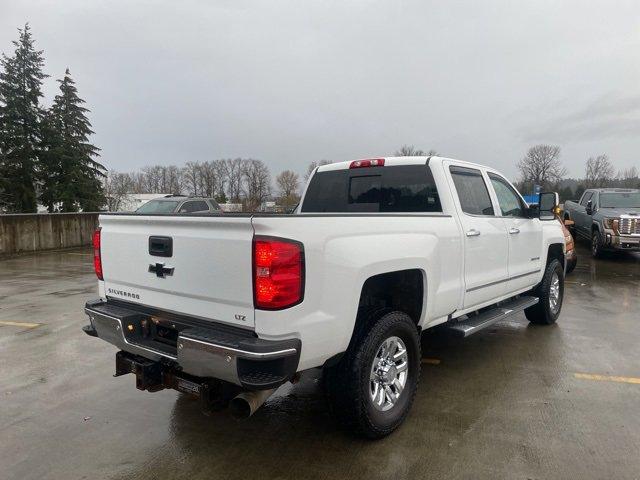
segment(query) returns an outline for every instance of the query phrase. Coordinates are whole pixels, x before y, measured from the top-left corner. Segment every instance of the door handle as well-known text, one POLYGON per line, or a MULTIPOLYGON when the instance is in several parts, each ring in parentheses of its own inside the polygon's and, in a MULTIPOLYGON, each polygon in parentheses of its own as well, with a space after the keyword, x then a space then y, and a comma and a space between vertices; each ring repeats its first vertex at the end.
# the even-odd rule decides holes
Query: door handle
POLYGON ((516 227, 511 227, 509 230, 509 234, 516 234, 520 233, 520 229, 516 227))
POLYGON ((466 236, 470 237, 475 236, 479 236, 481 232, 475 229, 471 229, 466 232, 466 236))

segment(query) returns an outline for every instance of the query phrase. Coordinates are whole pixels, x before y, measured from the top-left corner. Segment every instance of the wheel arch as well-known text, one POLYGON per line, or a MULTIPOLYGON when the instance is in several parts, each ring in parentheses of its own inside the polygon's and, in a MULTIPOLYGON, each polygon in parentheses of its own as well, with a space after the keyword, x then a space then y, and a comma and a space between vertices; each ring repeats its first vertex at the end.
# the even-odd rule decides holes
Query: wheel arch
MULTIPOLYGON (((355 320, 347 349, 350 348, 359 331, 376 318, 380 318, 386 313, 397 310, 407 314, 420 332, 422 321, 426 316, 427 298, 427 274, 422 268, 409 268, 400 270, 374 274, 365 279, 361 287, 355 320)), ((323 367, 328 367, 336 365, 344 355, 344 350, 326 360, 323 367)))
POLYGON ((417 268, 411 268, 372 275, 364 281, 360 293, 358 308, 359 312, 365 309, 382 309, 402 311, 411 317, 415 324, 419 325, 424 315, 425 308, 426 276, 424 270, 417 268))
POLYGON ((559 260, 564 269, 566 263, 565 258, 564 245, 560 243, 553 243, 548 246, 546 265, 548 265, 551 261, 555 259, 559 260))

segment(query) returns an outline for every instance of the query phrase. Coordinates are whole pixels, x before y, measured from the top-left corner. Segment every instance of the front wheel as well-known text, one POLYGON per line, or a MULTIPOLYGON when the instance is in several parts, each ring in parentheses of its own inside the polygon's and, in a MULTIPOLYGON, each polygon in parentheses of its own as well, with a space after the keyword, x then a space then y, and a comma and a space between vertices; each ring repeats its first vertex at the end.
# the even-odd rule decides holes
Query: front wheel
POLYGON ((531 323, 538 324, 549 325, 555 323, 560 314, 562 306, 564 290, 564 273, 562 265, 557 259, 553 259, 547 266, 541 283, 536 289, 534 293, 538 296, 539 300, 537 304, 525 309, 525 316, 531 323))
POLYGON ((602 247, 599 233, 595 230, 592 234, 591 249, 591 251, 593 258, 598 258, 602 256, 602 247))
POLYGON ((420 375, 421 363, 420 337, 416 326, 409 316, 402 312, 395 311, 368 319, 357 330, 347 352, 338 365, 325 369, 325 384, 331 409, 339 420, 347 429, 369 438, 381 438, 391 433, 403 422, 412 405, 420 375))

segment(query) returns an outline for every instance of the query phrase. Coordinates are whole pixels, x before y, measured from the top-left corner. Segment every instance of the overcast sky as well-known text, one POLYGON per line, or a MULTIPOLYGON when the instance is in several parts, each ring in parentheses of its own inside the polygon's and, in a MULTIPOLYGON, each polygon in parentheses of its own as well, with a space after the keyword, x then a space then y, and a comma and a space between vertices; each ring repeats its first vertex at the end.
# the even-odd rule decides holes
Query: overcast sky
POLYGON ((57 87, 55 82, 68 66, 89 109, 96 134, 93 140, 102 150, 102 161, 109 169, 130 170, 149 164, 168 164, 239 156, 264 159, 274 174, 289 167, 302 173, 310 161, 326 159, 335 161, 390 154, 404 143, 438 151, 443 155, 491 165, 514 178, 518 161, 530 145, 545 142, 562 146, 562 159, 572 176, 582 176, 587 157, 607 152, 617 168, 640 166, 640 1, 392 1, 196 1, 0 0, 0 50, 10 54, 17 27, 29 21, 38 47, 46 53, 45 104, 50 104, 57 87))

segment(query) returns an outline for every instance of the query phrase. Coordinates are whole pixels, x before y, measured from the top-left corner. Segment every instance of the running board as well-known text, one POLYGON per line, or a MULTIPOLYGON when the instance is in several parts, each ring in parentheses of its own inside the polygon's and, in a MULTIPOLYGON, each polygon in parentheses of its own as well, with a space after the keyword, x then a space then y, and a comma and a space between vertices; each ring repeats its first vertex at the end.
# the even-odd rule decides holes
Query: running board
POLYGON ((538 303, 539 298, 531 296, 522 296, 502 303, 498 306, 482 312, 477 315, 470 316, 465 319, 457 321, 455 320, 443 326, 444 330, 449 332, 459 337, 467 337, 481 330, 524 310, 525 309, 538 303))

